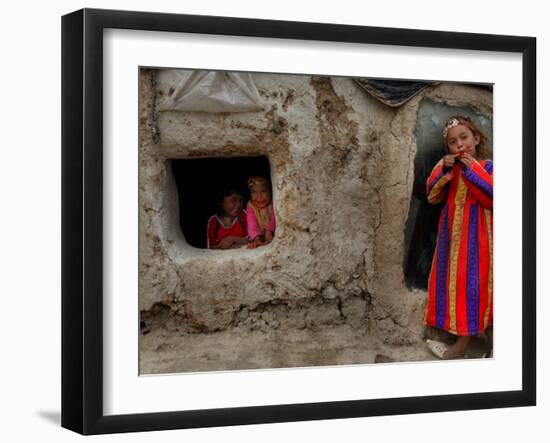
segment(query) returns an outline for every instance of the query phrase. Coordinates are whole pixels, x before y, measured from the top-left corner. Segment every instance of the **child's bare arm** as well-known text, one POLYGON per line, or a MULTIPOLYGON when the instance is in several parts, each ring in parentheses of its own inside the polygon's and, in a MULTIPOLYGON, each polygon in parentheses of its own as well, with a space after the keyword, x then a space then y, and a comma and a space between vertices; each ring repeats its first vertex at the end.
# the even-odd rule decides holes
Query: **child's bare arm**
POLYGON ((253 249, 264 244, 264 242, 262 236, 260 235, 261 236, 257 236, 255 239, 248 243, 248 248, 253 249))
POLYGON ((247 237, 243 237, 235 236, 233 238, 233 243, 238 245, 242 245, 250 243, 247 237))
POLYGON ((218 245, 218 249, 228 249, 232 246, 234 237, 230 236, 228 236, 219 241, 218 245))

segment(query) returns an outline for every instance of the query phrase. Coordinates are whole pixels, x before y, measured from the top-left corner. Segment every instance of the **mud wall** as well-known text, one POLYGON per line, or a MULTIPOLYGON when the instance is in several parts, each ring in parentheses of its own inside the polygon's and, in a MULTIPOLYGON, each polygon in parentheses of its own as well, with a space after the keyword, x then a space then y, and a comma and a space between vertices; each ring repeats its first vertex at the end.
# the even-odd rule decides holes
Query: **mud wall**
POLYGON ((312 328, 345 323, 365 334, 375 334, 388 344, 409 344, 422 338, 421 316, 426 292, 408 289, 404 282, 403 266, 405 225, 408 215, 414 178, 414 160, 417 148, 415 133, 419 103, 425 98, 452 106, 466 106, 481 114, 492 115, 492 95, 489 91, 466 85, 442 84, 429 88, 399 108, 390 108, 365 93, 352 79, 292 75, 254 74, 254 81, 267 105, 264 111, 241 113, 218 113, 159 111, 175 80, 174 71, 141 70, 140 79, 140 307, 144 319, 168 313, 185 329, 192 332, 210 332, 227 329, 312 328), (179 158, 241 156, 264 155, 270 160, 277 225, 276 237, 270 246, 251 250, 212 251, 194 248, 187 244, 180 229, 177 191, 169 160, 179 158))

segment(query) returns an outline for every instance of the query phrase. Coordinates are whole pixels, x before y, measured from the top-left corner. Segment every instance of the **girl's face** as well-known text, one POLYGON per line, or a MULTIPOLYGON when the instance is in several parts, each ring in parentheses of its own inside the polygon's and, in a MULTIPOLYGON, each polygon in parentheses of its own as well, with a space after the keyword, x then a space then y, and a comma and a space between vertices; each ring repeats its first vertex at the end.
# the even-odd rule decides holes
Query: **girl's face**
POLYGON ((253 185, 251 188, 251 199, 253 203, 259 207, 263 207, 269 204, 270 200, 270 194, 266 186, 262 185, 253 185))
POLYGON ((231 194, 224 197, 221 203, 221 206, 224 214, 228 216, 235 217, 239 214, 242 209, 243 204, 243 200, 241 195, 235 192, 231 194))
POLYGON ((479 144, 480 138, 479 134, 475 134, 466 126, 460 124, 449 129, 447 137, 447 142, 448 148, 451 154, 459 154, 463 152, 467 153, 475 157, 477 145, 479 144))

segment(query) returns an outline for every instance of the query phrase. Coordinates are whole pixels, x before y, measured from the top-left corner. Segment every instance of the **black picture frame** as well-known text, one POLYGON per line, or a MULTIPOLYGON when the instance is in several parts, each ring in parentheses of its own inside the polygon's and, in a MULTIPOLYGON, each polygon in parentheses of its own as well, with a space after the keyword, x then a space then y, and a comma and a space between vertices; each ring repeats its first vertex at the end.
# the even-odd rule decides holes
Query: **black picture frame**
POLYGON ((525 37, 417 30, 208 16, 84 9, 62 16, 62 426, 82 434, 97 434, 312 420, 527 406, 536 405, 536 63, 536 38, 525 37), (460 49, 517 53, 522 54, 522 132, 522 222, 522 390, 513 391, 311 403, 274 405, 122 415, 103 415, 103 301, 102 297, 103 235, 103 169, 103 122, 103 30, 108 28, 173 32, 362 43, 414 47, 460 49))

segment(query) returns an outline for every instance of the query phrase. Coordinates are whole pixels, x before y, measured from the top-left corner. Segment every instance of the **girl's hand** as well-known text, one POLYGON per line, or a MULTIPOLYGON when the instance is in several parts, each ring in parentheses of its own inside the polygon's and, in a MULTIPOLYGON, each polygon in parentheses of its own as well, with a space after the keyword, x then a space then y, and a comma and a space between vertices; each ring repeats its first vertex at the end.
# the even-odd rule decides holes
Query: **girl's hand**
POLYGON ((233 239, 233 243, 232 248, 239 248, 245 245, 248 245, 249 241, 247 237, 242 237, 234 236, 233 239))
POLYGON ((218 247, 221 249, 230 249, 233 243, 233 237, 231 236, 229 236, 224 238, 218 243, 218 247))
POLYGON ((455 159, 458 154, 448 154, 443 157, 443 167, 446 168, 451 168, 453 167, 455 163, 455 159))
POLYGON ((476 161, 474 157, 473 156, 469 154, 464 152, 462 156, 458 159, 467 167, 471 167, 472 164, 476 161))
POLYGON ((271 242, 273 239, 273 233, 271 231, 267 231, 267 229, 265 235, 265 240, 264 245, 267 244, 271 243, 271 242))
POLYGON ((254 239, 254 240, 249 243, 248 242, 247 248, 252 249, 254 249, 258 247, 258 246, 262 246, 264 244, 260 235, 254 239))

